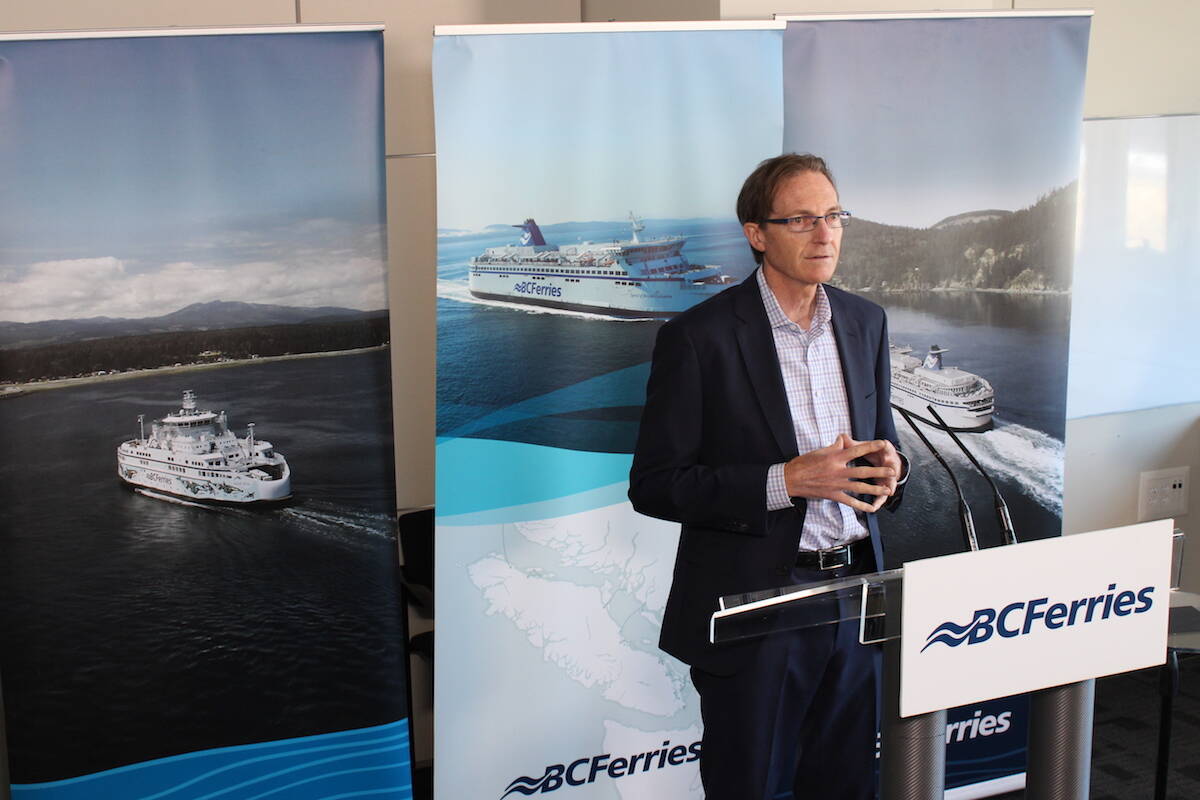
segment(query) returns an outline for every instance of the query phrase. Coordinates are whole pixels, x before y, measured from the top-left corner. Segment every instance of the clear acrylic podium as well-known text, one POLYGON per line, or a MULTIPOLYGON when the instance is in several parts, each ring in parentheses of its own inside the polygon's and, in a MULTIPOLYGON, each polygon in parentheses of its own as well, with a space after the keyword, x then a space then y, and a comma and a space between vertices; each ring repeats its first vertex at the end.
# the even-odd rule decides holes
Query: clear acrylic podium
MULTIPOLYGON (((893 569, 880 572, 719 598, 719 609, 710 620, 710 641, 718 645, 775 633, 844 622, 857 624, 862 645, 883 645, 880 789, 881 800, 943 800, 945 789, 945 710, 903 718, 899 714, 900 640, 904 569, 893 569)), ((1094 680, 1041 689, 1031 694, 1025 797, 1035 800, 1087 800, 1090 774, 1094 680)), ((1183 541, 1182 532, 1176 531, 1171 572, 1173 593, 1177 588, 1183 541)))

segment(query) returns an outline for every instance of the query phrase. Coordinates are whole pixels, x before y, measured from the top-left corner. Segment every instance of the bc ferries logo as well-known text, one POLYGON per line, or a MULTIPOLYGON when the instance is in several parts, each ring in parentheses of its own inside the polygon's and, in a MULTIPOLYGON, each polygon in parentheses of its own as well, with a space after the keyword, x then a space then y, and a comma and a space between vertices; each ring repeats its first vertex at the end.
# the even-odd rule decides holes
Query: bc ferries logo
POLYGON ((1027 635, 1036 630, 1047 629, 1052 630, 1109 619, 1110 617, 1144 613, 1152 607, 1154 586, 1147 586, 1137 591, 1129 590, 1117 591, 1116 583, 1108 585, 1107 591, 1098 595, 1052 603, 1048 597, 1044 597, 1011 603, 1000 609, 988 608, 976 610, 971 620, 965 624, 959 624, 951 620, 941 623, 928 635, 921 653, 938 642, 952 648, 963 644, 972 645, 986 642, 995 635, 1005 638, 1027 635))
POLYGON ((568 765, 554 764, 547 766, 543 774, 537 778, 521 776, 511 781, 501 796, 501 800, 515 793, 526 796, 551 792, 565 786, 574 787, 592 783, 602 776, 614 779, 697 761, 700 755, 701 743, 697 741, 687 745, 671 745, 670 740, 665 740, 660 749, 613 758, 611 753, 600 754, 576 759, 568 765))

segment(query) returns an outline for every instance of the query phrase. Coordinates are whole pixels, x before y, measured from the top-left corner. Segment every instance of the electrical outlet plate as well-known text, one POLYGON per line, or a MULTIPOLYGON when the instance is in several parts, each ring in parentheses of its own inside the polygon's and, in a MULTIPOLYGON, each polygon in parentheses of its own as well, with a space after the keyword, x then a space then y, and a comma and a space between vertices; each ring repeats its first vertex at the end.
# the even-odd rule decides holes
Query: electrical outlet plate
POLYGON ((1140 472, 1138 502, 1138 522, 1178 517, 1188 514, 1189 466, 1140 472))

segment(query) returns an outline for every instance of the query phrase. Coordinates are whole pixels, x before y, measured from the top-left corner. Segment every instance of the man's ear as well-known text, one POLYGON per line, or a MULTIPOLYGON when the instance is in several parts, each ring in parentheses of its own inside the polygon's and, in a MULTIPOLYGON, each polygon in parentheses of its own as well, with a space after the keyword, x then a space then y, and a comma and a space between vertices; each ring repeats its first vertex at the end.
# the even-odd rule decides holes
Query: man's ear
POLYGON ((765 252, 765 243, 762 230, 758 223, 751 222, 743 223, 743 231, 746 238, 750 245, 756 250, 761 252, 765 252))

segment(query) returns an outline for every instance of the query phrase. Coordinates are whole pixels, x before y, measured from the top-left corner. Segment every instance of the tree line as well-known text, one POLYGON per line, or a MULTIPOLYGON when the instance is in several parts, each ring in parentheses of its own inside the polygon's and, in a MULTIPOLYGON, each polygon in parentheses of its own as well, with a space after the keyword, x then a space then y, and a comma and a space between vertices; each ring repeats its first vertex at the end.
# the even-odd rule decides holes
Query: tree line
POLYGON ((201 353, 208 353, 207 360, 215 360, 217 351, 222 359, 243 359, 291 354, 328 352, 384 345, 389 341, 389 320, 385 314, 351 321, 320 322, 213 330, 184 331, 86 340, 21 349, 0 351, 0 381, 21 382, 170 366, 202 361, 201 353))

